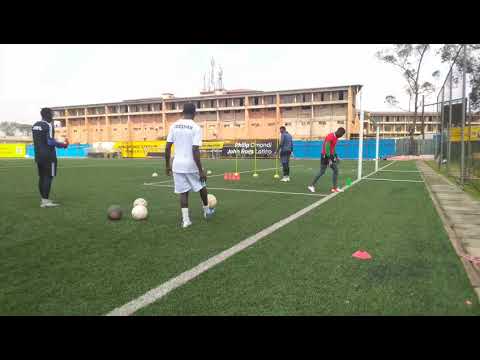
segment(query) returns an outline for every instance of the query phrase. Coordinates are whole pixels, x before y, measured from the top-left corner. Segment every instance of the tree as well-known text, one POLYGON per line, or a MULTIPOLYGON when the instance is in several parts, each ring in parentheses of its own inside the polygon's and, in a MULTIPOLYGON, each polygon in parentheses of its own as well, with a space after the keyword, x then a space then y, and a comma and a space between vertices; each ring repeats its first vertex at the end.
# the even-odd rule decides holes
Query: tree
POLYGON ((16 132, 18 131, 24 136, 31 136, 31 125, 24 124, 13 122, 7 122, 5 121, 0 123, 0 131, 4 132, 6 136, 15 136, 16 132))
MULTIPOLYGON (((430 44, 395 44, 390 48, 384 49, 376 53, 377 58, 384 62, 395 66, 400 70, 406 82, 406 91, 411 100, 413 96, 414 115, 413 124, 410 124, 409 133, 411 140, 410 153, 414 154, 414 135, 417 121, 419 105, 419 98, 423 95, 427 96, 435 91, 434 85, 429 81, 421 82, 422 66, 426 55, 431 48, 430 44)), ((390 95, 384 100, 391 105, 398 107, 399 102, 394 96, 390 95)), ((435 71, 431 76, 434 78, 439 76, 439 72, 435 71)), ((424 136, 424 126, 422 126, 422 136, 424 136)))
POLYGON ((440 54, 441 60, 444 64, 445 62, 452 63, 454 60, 456 65, 454 69, 458 74, 453 76, 457 81, 462 71, 463 65, 463 61, 465 60, 466 69, 466 73, 469 79, 470 87, 470 93, 467 95, 470 101, 471 110, 476 110, 480 109, 480 44, 466 44, 467 48, 467 55, 464 60, 464 54, 461 50, 464 44, 445 44, 438 50, 437 54, 440 54))
POLYGON ((4 132, 5 134, 5 136, 14 136, 16 128, 15 123, 9 122, 3 121, 5 122, 0 122, 0 130, 4 132))

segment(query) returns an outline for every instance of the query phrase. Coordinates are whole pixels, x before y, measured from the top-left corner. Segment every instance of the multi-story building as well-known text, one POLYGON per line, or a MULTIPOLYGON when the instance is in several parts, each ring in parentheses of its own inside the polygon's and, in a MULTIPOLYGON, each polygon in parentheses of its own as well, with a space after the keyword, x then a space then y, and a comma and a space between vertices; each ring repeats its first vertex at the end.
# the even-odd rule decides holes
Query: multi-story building
POLYGON ((67 137, 71 143, 91 143, 103 141, 148 141, 166 138, 170 125, 181 117, 184 103, 193 102, 197 108, 195 120, 203 128, 203 139, 208 140, 263 139, 279 137, 279 126, 284 125, 296 139, 320 139, 341 126, 346 129, 346 139, 358 134, 359 124, 355 103, 357 93, 361 90, 361 85, 347 85, 345 86, 274 91, 265 91, 243 90, 204 92, 199 96, 178 98, 170 94, 164 94, 158 98, 128 100, 120 102, 71 106, 54 107, 55 115, 54 119, 58 125, 55 133, 60 137, 67 137))
MULTIPOLYGON (((409 129, 413 124, 415 116, 415 112, 375 112, 366 112, 364 116, 365 121, 364 126, 366 136, 375 136, 376 130, 372 120, 375 120, 379 126, 380 137, 393 138, 409 136, 409 129)), ((424 133, 427 135, 436 134, 440 132, 441 121, 439 113, 433 112, 426 112, 423 114, 424 126, 424 133)), ((422 114, 418 112, 414 135, 421 135, 422 119, 422 114)))
MULTIPOLYGON (((395 138, 409 136, 409 129, 413 124, 415 116, 415 112, 384 112, 366 111, 364 115, 364 132, 365 136, 376 136, 376 128, 373 123, 374 118, 379 125, 379 129, 380 137, 387 138, 395 138)), ((439 134, 441 130, 441 114, 436 112, 423 112, 424 133, 428 138, 434 134, 439 134)), ((477 113, 467 114, 466 125, 467 126, 471 123, 472 126, 480 126, 480 114, 477 113)), ((414 135, 417 136, 421 135, 422 121, 422 113, 418 111, 414 135)))

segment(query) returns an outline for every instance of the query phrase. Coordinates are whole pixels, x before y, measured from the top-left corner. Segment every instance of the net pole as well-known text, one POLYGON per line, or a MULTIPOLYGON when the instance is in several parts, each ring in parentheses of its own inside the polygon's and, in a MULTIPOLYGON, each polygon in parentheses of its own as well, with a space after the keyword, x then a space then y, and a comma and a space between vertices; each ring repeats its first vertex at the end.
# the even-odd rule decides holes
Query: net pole
POLYGON ((277 136, 276 152, 277 154, 275 156, 275 175, 277 178, 278 174, 278 166, 279 150, 279 140, 277 136))
POLYGON ((375 162, 375 169, 376 173, 378 171, 379 161, 379 141, 380 129, 378 124, 377 123, 376 130, 376 145, 375 162))
POLYGON ((362 96, 363 90, 361 90, 359 95, 360 109, 359 140, 358 161, 357 181, 358 179, 359 181, 362 177, 362 173, 363 151, 363 131, 364 117, 362 105, 362 96))
POLYGON ((463 75, 462 98, 462 115, 461 138, 461 177, 460 181, 462 186, 464 185, 465 175, 465 139, 464 134, 465 126, 466 104, 465 98, 466 96, 466 65, 467 45, 465 45, 463 50, 464 54, 462 66, 463 75))
POLYGON ((257 174, 257 153, 256 138, 254 141, 254 174, 257 174))

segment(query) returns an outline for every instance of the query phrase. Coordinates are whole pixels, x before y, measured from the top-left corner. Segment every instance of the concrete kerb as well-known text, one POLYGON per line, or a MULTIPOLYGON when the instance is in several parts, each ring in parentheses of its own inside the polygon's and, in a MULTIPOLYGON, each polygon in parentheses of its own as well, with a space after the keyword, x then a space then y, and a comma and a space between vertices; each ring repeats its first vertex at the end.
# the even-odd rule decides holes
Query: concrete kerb
MULTIPOLYGON (((471 246, 464 246, 463 242, 467 242, 470 237, 476 237, 477 231, 477 226, 472 226, 467 229, 456 226, 447 215, 447 213, 441 205, 442 200, 432 190, 430 182, 428 178, 433 177, 439 178, 450 184, 458 189, 458 187, 446 179, 440 174, 429 171, 428 165, 423 162, 417 161, 417 168, 421 170, 421 175, 425 182, 425 186, 440 217, 454 249, 463 265, 471 283, 480 301, 480 272, 472 263, 461 256, 463 254, 469 254, 473 256, 476 256, 468 251, 472 249, 471 246)), ((478 229, 480 232, 480 225, 478 229)))

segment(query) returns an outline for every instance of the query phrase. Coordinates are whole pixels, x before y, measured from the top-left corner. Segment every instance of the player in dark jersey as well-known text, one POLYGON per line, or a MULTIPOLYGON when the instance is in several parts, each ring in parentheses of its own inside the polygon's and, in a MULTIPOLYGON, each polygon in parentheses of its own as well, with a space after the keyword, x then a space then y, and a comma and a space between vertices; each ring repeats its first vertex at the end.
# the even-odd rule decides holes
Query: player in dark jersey
POLYGON ((63 143, 57 142, 55 139, 54 127, 52 123, 53 121, 53 111, 49 108, 43 108, 40 113, 41 113, 42 120, 35 123, 32 128, 32 132, 35 154, 35 162, 37 163, 39 179, 39 190, 41 197, 41 202, 40 206, 43 208, 51 207, 55 207, 59 205, 51 201, 49 197, 53 177, 55 177, 57 172, 57 166, 56 147, 63 148, 68 148, 68 139, 63 143))
POLYGON ((310 186, 308 186, 308 190, 315 193, 315 185, 318 180, 324 175, 326 170, 329 165, 333 172, 333 179, 332 177, 333 186, 330 192, 342 192, 343 190, 339 189, 337 185, 338 175, 338 156, 336 152, 336 146, 338 139, 342 137, 346 132, 344 128, 340 126, 336 132, 328 134, 323 144, 321 156, 321 164, 319 173, 315 177, 312 182, 310 186))

